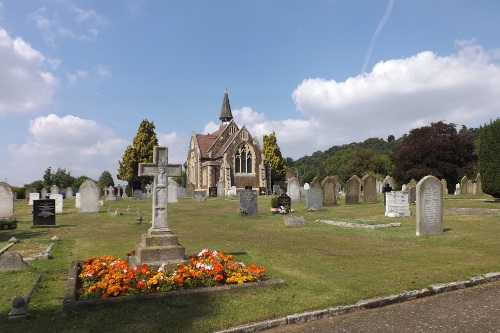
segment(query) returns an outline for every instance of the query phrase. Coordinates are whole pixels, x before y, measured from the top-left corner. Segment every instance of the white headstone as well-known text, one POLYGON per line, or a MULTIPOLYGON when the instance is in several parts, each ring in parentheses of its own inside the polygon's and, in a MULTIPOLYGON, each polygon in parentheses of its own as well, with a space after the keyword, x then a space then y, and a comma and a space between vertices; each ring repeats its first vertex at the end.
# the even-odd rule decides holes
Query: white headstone
POLYGON ((75 208, 80 208, 81 197, 80 193, 76 193, 75 198, 75 208))
POLYGON ((290 196, 292 202, 296 202, 300 201, 300 184, 298 180, 294 177, 292 177, 288 182, 288 189, 287 187, 288 196, 290 196))
POLYGON ((73 198, 73 191, 72 187, 67 187, 65 193, 66 200, 67 199, 73 198))
POLYGON ((61 194, 50 194, 49 198, 55 200, 55 213, 58 214, 62 214, 63 212, 63 195, 61 194))
POLYGON ((39 200, 40 198, 40 194, 38 193, 30 193, 29 196, 29 205, 33 205, 33 201, 35 200, 39 200))
POLYGON ((178 183, 174 181, 171 179, 169 179, 168 182, 168 197, 167 195, 168 201, 169 203, 174 202, 178 202, 178 183))
POLYGON ((53 185, 50 190, 50 194, 59 194, 59 189, 57 185, 53 185))
POLYGON ((8 183, 4 182, 0 182, 0 219, 10 219, 14 217, 14 198, 13 191, 11 187, 8 183))
POLYGON ((410 216, 408 193, 401 191, 394 191, 385 193, 386 197, 386 206, 385 215, 391 217, 410 216))

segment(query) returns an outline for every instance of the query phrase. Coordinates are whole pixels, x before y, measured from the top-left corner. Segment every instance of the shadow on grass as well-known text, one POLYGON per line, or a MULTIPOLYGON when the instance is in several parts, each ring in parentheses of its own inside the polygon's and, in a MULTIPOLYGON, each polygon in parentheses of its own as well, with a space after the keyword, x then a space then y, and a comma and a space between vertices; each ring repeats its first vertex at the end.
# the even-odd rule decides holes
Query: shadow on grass
POLYGON ((448 232, 454 230, 451 228, 445 228, 444 227, 443 232, 448 232))

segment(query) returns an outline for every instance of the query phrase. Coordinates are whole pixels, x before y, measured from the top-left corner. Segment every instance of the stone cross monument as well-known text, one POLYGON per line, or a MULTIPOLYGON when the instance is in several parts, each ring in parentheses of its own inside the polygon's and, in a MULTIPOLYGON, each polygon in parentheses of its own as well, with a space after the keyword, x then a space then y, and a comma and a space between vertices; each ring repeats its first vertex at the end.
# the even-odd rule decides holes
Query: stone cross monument
POLYGON ((138 176, 153 176, 152 215, 152 225, 147 234, 142 235, 142 242, 136 248, 135 264, 147 264, 153 266, 159 266, 163 263, 173 265, 186 261, 184 247, 178 243, 178 237, 169 229, 167 215, 168 177, 177 176, 181 176, 181 165, 168 164, 168 151, 167 147, 154 147, 153 159, 153 163, 139 163, 138 176))

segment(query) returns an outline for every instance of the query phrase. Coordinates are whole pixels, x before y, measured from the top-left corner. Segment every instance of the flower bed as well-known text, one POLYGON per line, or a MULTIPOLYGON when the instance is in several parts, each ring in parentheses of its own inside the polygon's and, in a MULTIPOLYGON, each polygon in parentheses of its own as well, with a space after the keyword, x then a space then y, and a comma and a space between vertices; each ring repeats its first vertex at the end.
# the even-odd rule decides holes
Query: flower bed
POLYGON ((80 299, 90 299, 159 292, 234 284, 241 284, 247 282, 261 281, 267 279, 264 274, 265 268, 256 266, 255 264, 247 265, 242 262, 233 261, 233 255, 226 255, 220 251, 203 249, 197 256, 189 257, 190 263, 186 265, 179 264, 174 270, 167 270, 164 264, 156 270, 149 268, 145 263, 140 267, 128 265, 127 261, 110 256, 88 258, 83 262, 79 271, 79 284, 78 293, 80 299))

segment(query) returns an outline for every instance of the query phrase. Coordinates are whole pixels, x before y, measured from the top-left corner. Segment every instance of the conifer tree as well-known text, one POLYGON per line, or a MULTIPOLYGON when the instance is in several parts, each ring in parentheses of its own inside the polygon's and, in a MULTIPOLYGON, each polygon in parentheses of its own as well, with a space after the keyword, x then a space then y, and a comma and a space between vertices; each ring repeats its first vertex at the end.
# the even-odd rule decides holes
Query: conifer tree
POLYGON ((277 142, 276 136, 274 130, 271 135, 263 135, 263 150, 265 157, 265 162, 270 164, 271 168, 271 180, 273 184, 277 182, 281 182, 285 181, 286 173, 286 168, 285 161, 282 156, 280 149, 277 142))
POLYGON ((141 123, 135 137, 133 139, 133 144, 128 146, 127 147, 123 154, 122 159, 119 163, 117 178, 128 182, 129 188, 133 188, 132 183, 137 181, 141 181, 141 189, 143 188, 145 183, 152 180, 151 177, 138 177, 138 167, 139 163, 151 163, 153 160, 153 148, 158 145, 158 141, 157 136, 154 130, 155 128, 154 123, 144 119, 141 123))
POLYGON ((494 121, 490 121, 490 124, 480 127, 479 134, 478 148, 479 168, 481 176, 482 186, 483 192, 489 194, 498 199, 500 199, 500 117, 494 121))

